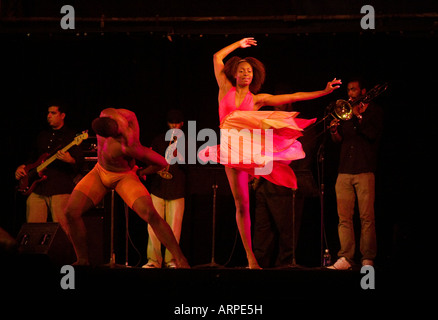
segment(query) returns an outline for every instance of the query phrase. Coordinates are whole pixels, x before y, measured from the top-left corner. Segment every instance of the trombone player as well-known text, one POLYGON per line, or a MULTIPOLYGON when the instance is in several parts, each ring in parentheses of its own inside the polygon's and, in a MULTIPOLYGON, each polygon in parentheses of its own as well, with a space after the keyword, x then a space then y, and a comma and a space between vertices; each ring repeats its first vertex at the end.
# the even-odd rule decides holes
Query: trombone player
POLYGON ((358 78, 349 81, 347 85, 351 116, 344 120, 334 119, 330 125, 330 133, 333 141, 341 144, 338 173, 335 187, 339 220, 338 227, 338 232, 340 243, 340 249, 338 253, 338 259, 333 265, 328 267, 329 269, 346 270, 351 269, 354 264, 355 244, 355 237, 353 224, 354 206, 357 198, 361 226, 360 239, 361 265, 373 265, 377 250, 375 226, 374 206, 375 196, 375 177, 377 157, 377 150, 383 127, 383 114, 381 108, 373 102, 364 103, 359 101, 363 99, 367 92, 362 80, 358 78))

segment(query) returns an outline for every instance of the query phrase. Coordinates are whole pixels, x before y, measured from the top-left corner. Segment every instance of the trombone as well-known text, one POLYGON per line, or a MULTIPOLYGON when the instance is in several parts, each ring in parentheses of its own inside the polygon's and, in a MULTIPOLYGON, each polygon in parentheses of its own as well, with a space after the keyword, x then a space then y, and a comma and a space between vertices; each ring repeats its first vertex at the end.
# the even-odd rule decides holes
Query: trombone
POLYGON ((375 98, 386 90, 388 86, 388 82, 380 85, 377 85, 363 96, 351 101, 346 101, 341 99, 336 101, 333 107, 333 112, 332 110, 331 115, 340 120, 350 120, 353 115, 353 107, 359 104, 367 104, 375 98))
POLYGON ((316 122, 313 126, 325 120, 331 115, 334 119, 338 119, 344 121, 350 120, 353 116, 353 107, 359 104, 364 104, 368 103, 374 99, 386 90, 388 86, 387 81, 383 84, 379 84, 375 86, 365 94, 365 95, 350 101, 340 99, 330 104, 327 108, 328 114, 323 117, 320 121, 316 122))

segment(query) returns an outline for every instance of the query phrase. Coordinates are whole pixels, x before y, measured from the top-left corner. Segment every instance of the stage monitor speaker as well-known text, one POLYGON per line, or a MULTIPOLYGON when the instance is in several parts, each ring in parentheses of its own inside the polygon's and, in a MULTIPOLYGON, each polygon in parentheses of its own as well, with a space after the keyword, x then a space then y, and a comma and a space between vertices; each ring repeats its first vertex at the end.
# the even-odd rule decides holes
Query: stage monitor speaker
POLYGON ((17 241, 19 246, 18 250, 20 254, 44 255, 48 256, 53 263, 61 265, 74 263, 75 259, 75 254, 72 245, 64 232, 58 223, 51 222, 47 223, 27 223, 23 225, 17 237, 17 241))
POLYGON ((18 246, 16 240, 11 236, 5 230, 0 227, 0 257, 3 255, 11 255, 15 253, 17 249, 18 246))

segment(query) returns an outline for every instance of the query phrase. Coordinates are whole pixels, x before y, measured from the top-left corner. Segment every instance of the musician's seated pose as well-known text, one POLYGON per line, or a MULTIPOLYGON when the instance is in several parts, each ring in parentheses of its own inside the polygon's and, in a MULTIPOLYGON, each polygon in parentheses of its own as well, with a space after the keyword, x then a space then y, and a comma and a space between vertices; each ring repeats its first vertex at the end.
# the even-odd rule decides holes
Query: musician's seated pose
POLYGON ((165 158, 149 148, 145 147, 140 143, 138 122, 135 114, 129 110, 108 108, 101 112, 100 117, 93 121, 93 129, 97 133, 98 145, 98 163, 78 184, 73 191, 69 200, 66 212, 68 224, 66 231, 74 246, 77 258, 76 265, 89 265, 86 238, 86 231, 82 217, 83 213, 99 203, 107 192, 113 189, 119 194, 126 204, 151 226, 158 238, 169 250, 173 255, 177 267, 189 267, 187 262, 169 226, 159 215, 154 207, 149 193, 137 176, 137 167, 134 160, 138 160, 153 167, 157 172, 167 166, 165 158))
POLYGON ((48 109, 47 120, 50 128, 46 129, 39 133, 29 161, 19 166, 15 172, 15 179, 20 180, 28 177, 27 167, 31 167, 35 162, 53 154, 57 159, 44 170, 43 175, 47 178, 36 183, 32 184, 35 187, 29 190, 30 194, 27 199, 26 204, 26 221, 30 223, 39 222, 46 222, 48 219, 48 210, 50 210, 53 222, 59 222, 62 226, 66 226, 65 210, 70 194, 74 187, 74 177, 79 173, 83 160, 82 151, 75 145, 64 152, 60 149, 64 147, 74 140, 75 136, 75 132, 68 128, 64 122, 66 115, 65 107, 60 106, 50 106, 48 109))

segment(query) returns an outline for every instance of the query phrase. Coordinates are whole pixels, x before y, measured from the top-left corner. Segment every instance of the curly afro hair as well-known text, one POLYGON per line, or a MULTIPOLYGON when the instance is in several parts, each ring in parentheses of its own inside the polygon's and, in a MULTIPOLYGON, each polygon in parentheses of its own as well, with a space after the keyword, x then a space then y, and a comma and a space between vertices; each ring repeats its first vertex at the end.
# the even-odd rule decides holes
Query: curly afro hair
POLYGON ((235 75, 237 71, 238 65, 243 62, 246 62, 250 64, 253 70, 253 77, 252 81, 250 85, 250 91, 255 94, 259 92, 260 89, 264 82, 266 73, 265 68, 262 62, 255 58, 251 57, 247 57, 243 59, 237 56, 234 56, 228 60, 225 64, 224 70, 225 74, 231 83, 236 87, 236 82, 235 75))

